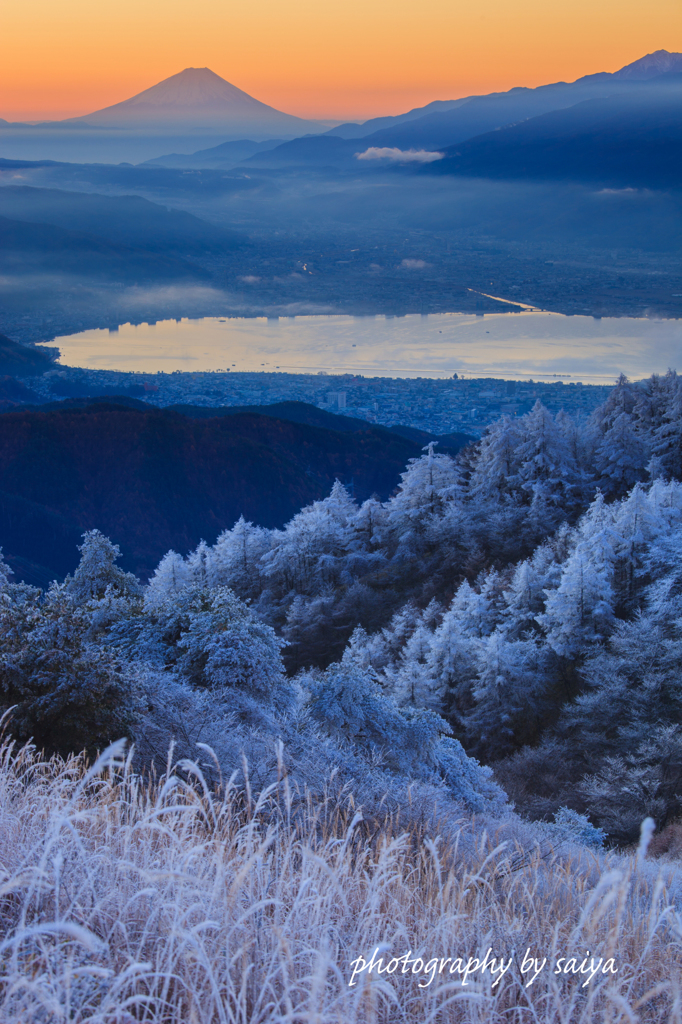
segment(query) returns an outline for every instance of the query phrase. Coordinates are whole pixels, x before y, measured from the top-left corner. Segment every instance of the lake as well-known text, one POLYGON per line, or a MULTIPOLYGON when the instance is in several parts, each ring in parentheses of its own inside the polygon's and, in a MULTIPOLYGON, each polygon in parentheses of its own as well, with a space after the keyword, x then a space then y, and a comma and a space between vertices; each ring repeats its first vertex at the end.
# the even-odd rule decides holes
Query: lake
POLYGON ((148 372, 205 371, 319 373, 398 377, 497 376, 508 379, 559 379, 608 384, 621 372, 636 380, 682 364, 682 320, 671 320, 572 316, 528 310, 516 313, 407 315, 402 317, 327 315, 271 318, 209 318, 160 321, 154 324, 122 325, 114 331, 97 329, 54 339, 61 351, 61 364, 93 369, 148 372))

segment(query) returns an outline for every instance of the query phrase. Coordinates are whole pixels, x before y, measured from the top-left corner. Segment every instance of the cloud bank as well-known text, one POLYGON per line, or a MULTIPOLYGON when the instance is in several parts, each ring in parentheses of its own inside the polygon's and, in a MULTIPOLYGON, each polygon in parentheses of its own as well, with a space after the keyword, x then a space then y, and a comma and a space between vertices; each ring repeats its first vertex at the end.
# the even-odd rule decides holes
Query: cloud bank
POLYGON ((422 150, 416 150, 412 149, 405 151, 395 148, 383 147, 370 147, 364 152, 355 154, 356 159, 361 160, 377 160, 384 159, 396 162, 406 163, 410 162, 421 163, 430 163, 443 158, 444 153, 422 150))

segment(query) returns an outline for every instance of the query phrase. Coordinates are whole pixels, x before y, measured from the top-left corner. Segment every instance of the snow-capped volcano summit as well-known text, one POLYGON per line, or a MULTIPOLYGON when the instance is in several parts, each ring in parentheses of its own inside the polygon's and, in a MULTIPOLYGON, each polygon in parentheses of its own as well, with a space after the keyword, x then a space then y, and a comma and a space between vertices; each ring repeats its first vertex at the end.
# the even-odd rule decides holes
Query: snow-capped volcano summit
POLYGON ((128 129, 207 129, 243 133, 298 135, 325 130, 325 126, 284 113, 259 101, 222 78, 207 68, 187 68, 127 100, 69 121, 98 126, 128 129))

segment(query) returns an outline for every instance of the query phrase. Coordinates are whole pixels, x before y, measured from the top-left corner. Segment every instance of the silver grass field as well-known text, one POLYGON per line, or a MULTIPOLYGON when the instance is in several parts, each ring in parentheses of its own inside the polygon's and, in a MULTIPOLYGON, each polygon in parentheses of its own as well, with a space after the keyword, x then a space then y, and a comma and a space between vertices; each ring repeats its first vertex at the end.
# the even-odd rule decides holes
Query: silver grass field
POLYGON ((535 1022, 561 1024, 682 1020, 682 922, 679 911, 679 874, 675 864, 645 859, 646 828, 639 850, 624 854, 593 854, 580 847, 542 845, 511 824, 469 817, 434 820, 426 806, 407 806, 402 822, 388 814, 365 819, 347 791, 316 799, 297 791, 285 776, 260 795, 250 792, 246 764, 242 776, 210 788, 198 764, 182 760, 153 782, 133 773, 131 755, 120 741, 90 766, 82 757, 43 759, 32 746, 0 748, 0 1018, 4 1024, 61 1022, 187 1024, 346 1024, 378 1022, 535 1022), (378 946, 382 956, 444 957, 513 956, 512 965, 496 987, 490 973, 472 975, 464 987, 458 975, 438 974, 430 985, 425 974, 361 972, 350 987, 351 961, 370 956, 378 946), (588 955, 614 961, 618 973, 597 973, 586 986, 585 975, 554 973, 557 958, 576 957, 578 965, 588 955), (548 963, 531 985, 519 969, 526 950, 548 963))

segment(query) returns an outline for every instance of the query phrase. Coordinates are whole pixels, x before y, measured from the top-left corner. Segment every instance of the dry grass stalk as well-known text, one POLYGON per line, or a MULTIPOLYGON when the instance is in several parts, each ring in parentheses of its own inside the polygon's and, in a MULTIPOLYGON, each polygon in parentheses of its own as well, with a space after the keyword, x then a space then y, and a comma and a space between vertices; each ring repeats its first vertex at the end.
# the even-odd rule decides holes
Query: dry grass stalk
POLYGON ((230 781, 210 795, 199 767, 185 762, 151 785, 132 773, 122 745, 114 746, 90 769, 82 758, 42 760, 34 749, 0 748, 0 1019, 6 1024, 38 1022, 193 1024, 455 1024, 591 1024, 682 1020, 680 920, 674 905, 676 868, 623 856, 597 857, 529 849, 472 830, 471 822, 460 822, 461 841, 445 842, 389 817, 368 827, 350 800, 311 801, 284 780, 258 797, 230 781), (515 954, 511 968, 496 987, 490 974, 473 974, 467 986, 447 971, 424 988, 425 974, 361 974, 351 988, 351 961, 382 946, 382 956, 462 957, 515 954), (618 974, 598 975, 584 988, 584 977, 552 973, 557 957, 585 957, 586 949, 597 958, 614 958, 618 974), (529 988, 519 966, 527 949, 549 963, 529 988))

